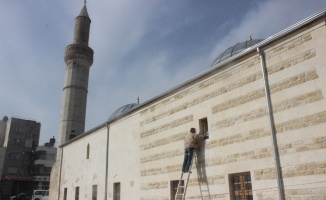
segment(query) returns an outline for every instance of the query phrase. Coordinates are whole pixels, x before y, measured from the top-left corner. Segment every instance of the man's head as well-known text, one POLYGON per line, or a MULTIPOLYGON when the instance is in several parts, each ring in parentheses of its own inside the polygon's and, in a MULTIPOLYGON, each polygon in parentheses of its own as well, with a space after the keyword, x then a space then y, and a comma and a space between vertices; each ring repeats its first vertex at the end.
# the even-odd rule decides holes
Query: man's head
POLYGON ((191 128, 190 131, 192 133, 196 133, 196 129, 195 128, 191 128))

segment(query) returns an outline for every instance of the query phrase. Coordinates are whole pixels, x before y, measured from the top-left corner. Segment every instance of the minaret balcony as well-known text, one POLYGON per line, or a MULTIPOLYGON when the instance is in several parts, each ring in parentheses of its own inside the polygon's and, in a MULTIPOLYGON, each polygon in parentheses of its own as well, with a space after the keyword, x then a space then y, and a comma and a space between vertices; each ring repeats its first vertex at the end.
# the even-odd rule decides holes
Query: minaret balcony
POLYGON ((78 44, 71 44, 67 46, 65 50, 65 57, 64 59, 67 65, 70 62, 79 62, 77 61, 86 62, 89 66, 90 67, 92 65, 93 61, 93 57, 94 51, 89 47, 84 45, 78 44))

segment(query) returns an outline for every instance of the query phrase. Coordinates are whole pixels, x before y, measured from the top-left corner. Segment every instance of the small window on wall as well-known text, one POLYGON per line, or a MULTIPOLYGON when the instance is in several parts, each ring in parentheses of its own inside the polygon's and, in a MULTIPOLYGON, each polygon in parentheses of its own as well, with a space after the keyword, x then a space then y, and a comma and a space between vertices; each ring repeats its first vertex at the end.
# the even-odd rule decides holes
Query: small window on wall
POLYGON ((116 183, 114 183, 113 188, 113 200, 120 200, 120 194, 121 190, 120 186, 120 182, 116 183))
MULTIPOLYGON (((180 199, 181 200, 182 199, 182 195, 184 191, 183 188, 184 187, 179 188, 178 194, 177 198, 175 198, 176 196, 177 191, 179 182, 179 180, 173 180, 175 181, 171 181, 170 184, 170 199, 178 199, 178 200, 180 199)), ((184 186, 184 180, 181 180, 180 185, 180 186, 184 186)))
POLYGON ((252 188, 250 172, 242 172, 244 173, 230 174, 229 176, 230 192, 230 196, 231 200, 253 200, 252 192, 252 188))
POLYGON ((75 194, 75 200, 79 200, 79 187, 76 187, 75 194))
POLYGON ((67 200, 67 188, 64 188, 64 195, 63 200, 67 200))
MULTIPOLYGON (((200 132, 201 134, 205 134, 205 133, 209 132, 208 129, 208 123, 207 118, 203 118, 199 120, 199 124, 200 132)), ((206 135, 204 139, 208 139, 208 135, 207 137, 206 135)))
POLYGON ((8 167, 7 169, 7 173, 12 174, 16 174, 18 172, 18 168, 16 167, 8 167))
POLYGON ((97 185, 93 185, 92 188, 92 200, 97 200, 97 185))
POLYGON ((86 159, 89 159, 90 149, 90 145, 88 143, 87 148, 87 152, 86 159))

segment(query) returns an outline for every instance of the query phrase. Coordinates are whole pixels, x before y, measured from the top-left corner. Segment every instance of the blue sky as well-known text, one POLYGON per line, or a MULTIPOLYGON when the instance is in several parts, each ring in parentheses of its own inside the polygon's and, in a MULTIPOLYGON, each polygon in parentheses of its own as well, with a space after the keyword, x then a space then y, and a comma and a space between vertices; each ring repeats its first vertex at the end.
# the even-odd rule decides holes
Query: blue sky
MULTIPOLYGON (((210 67, 217 56, 228 47, 247 40, 250 32, 255 40, 266 38, 326 8, 326 0, 290 0, 286 1, 276 0, 201 0, 88 0, 87 5, 88 12, 92 21, 89 46, 94 50, 94 62, 90 70, 86 128, 88 130, 106 121, 116 109, 126 104, 135 102, 138 95, 143 102, 196 75, 210 67)), ((62 92, 66 65, 63 60, 65 47, 72 43, 75 18, 79 13, 83 5, 83 0, 56 1, 44 0, 0 0, 0 103, 0 119, 4 116, 36 120, 42 123, 40 145, 52 137, 58 138, 62 92)))

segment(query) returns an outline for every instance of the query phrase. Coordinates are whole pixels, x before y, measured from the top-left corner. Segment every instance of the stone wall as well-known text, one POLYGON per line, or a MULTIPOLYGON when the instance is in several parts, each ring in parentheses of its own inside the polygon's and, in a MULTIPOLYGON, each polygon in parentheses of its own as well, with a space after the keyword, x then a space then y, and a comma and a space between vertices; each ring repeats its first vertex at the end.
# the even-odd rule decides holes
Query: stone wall
MULTIPOLYGON (((265 188, 261 186, 252 189, 257 198, 268 199, 278 195, 275 189, 265 193, 266 188, 276 188, 274 157, 272 148, 262 73, 258 54, 225 69, 220 70, 215 74, 144 109, 140 113, 141 139, 140 143, 141 183, 146 186, 141 187, 143 199, 152 199, 147 195, 149 191, 156 191, 155 194, 165 193, 168 199, 169 181, 178 179, 181 167, 183 154, 183 136, 192 125, 198 129, 198 121, 202 116, 207 118, 209 122, 210 137, 203 145, 198 154, 202 156, 195 165, 205 170, 204 177, 198 178, 202 175, 199 170, 195 170, 191 176, 189 184, 190 191, 186 199, 196 199, 201 192, 197 189, 201 185, 198 180, 204 180, 210 186, 210 199, 229 199, 229 189, 228 174, 241 172, 250 171, 253 181, 253 187, 261 181, 265 179, 269 180, 265 188), (206 113, 200 116, 195 113, 206 113), (151 188, 147 185, 156 185, 151 188)), ((268 71, 270 78, 270 91, 273 101, 273 111, 275 118, 277 135, 281 134, 293 141, 279 141, 279 149, 280 155, 292 156, 300 160, 300 152, 311 153, 325 149, 324 136, 314 137, 306 135, 296 140, 293 131, 307 132, 312 127, 321 125, 325 128, 325 109, 320 109, 316 112, 297 115, 290 113, 309 107, 315 107, 320 104, 325 104, 323 87, 314 85, 321 75, 315 62, 320 56, 317 50, 313 30, 308 30, 267 49, 266 56, 268 71), (277 118, 285 113, 289 117, 283 118, 277 118), (301 90, 297 88, 308 88, 301 90)), ((293 167, 285 165, 282 169, 285 178, 293 178, 291 171, 293 167)), ((303 177, 307 176, 320 175, 322 170, 317 167, 313 174, 299 172, 303 177)), ((305 161, 295 166, 306 166, 305 161)), ((300 193, 296 193, 293 197, 298 197, 300 193)), ((288 190, 285 184, 288 198, 288 190)))

